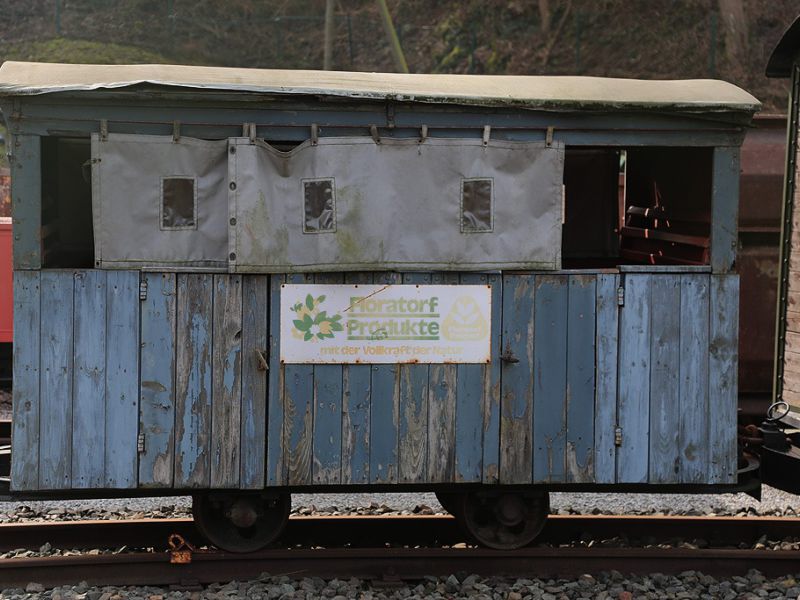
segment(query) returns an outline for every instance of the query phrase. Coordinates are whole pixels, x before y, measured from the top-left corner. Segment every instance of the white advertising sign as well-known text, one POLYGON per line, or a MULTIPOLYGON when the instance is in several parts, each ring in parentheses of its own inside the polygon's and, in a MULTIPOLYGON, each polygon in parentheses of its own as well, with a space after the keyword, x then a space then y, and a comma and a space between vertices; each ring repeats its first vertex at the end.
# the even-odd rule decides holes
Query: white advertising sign
POLYGON ((490 361, 491 315, 491 287, 484 285, 342 285, 284 284, 281 289, 280 314, 280 358, 282 363, 485 363, 490 361))

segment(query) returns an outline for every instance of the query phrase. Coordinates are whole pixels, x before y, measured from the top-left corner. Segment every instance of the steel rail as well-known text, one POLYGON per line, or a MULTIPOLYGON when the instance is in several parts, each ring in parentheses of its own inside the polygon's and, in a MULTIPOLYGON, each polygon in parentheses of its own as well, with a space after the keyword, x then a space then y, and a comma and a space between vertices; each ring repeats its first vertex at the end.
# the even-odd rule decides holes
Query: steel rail
POLYGON ((170 585, 187 587, 221 581, 257 579, 265 573, 296 578, 315 576, 325 578, 355 577, 368 580, 398 581, 420 579, 427 575, 445 575, 457 572, 474 573, 485 576, 528 577, 575 577, 581 574, 615 570, 625 573, 653 573, 674 574, 689 570, 698 571, 715 576, 730 576, 757 569, 768 576, 779 576, 800 571, 800 558, 796 551, 711 549, 701 550, 637 548, 551 548, 547 547, 507 551, 480 549, 403 548, 311 549, 270 550, 247 554, 234 554, 219 552, 195 552, 189 564, 170 564, 170 553, 158 552, 105 555, 7 559, 0 561, 0 584, 3 588, 22 587, 33 581, 48 587, 84 581, 92 585, 170 585))
POLYGON ((49 522, 0 525, 0 542, 3 548, 36 548, 47 541, 54 547, 149 548, 153 550, 111 554, 0 559, 0 587, 23 587, 32 580, 47 586, 85 581, 94 585, 171 585, 189 587, 210 582, 257 578, 263 573, 292 576, 347 577, 386 581, 419 579, 425 575, 442 575, 461 571, 490 576, 565 577, 614 569, 626 573, 675 573, 695 569, 711 575, 737 575, 754 568, 773 576, 800 572, 800 552, 789 550, 675 547, 660 548, 651 546, 659 541, 703 538, 710 544, 751 545, 763 535, 769 539, 800 538, 800 518, 688 517, 575 515, 553 515, 539 541, 550 545, 505 552, 467 546, 453 518, 445 516, 378 516, 292 517, 285 533, 285 544, 293 546, 247 554, 235 554, 202 549, 190 552, 189 564, 171 564, 166 538, 175 532, 196 545, 201 541, 191 519, 49 522), (580 547, 580 543, 614 537, 638 540, 651 547, 580 547))

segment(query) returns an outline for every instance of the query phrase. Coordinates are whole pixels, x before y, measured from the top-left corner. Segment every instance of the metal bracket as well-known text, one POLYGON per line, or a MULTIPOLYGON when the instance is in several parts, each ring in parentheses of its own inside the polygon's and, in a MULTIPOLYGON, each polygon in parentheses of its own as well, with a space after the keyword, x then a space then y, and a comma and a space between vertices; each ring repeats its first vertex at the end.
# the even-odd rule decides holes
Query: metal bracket
POLYGON ((624 306, 625 298, 625 289, 623 285, 620 285, 617 289, 617 303, 620 307, 624 306))
POLYGON ((188 564, 192 562, 192 554, 198 550, 193 545, 185 540, 181 535, 173 533, 168 537, 168 544, 170 548, 170 563, 175 564, 188 564))
POLYGON ((143 433, 139 433, 137 437, 137 451, 140 455, 141 454, 145 452, 145 434, 143 433))
POLYGON ((316 146, 318 143, 319 133, 319 129, 318 124, 314 123, 312 124, 311 125, 311 145, 316 146))
POLYGON ((420 139, 420 143, 425 142, 428 136, 428 126, 424 124, 421 126, 420 139))
POLYGON ((393 103, 389 102, 386 106, 386 117, 387 127, 391 129, 395 128, 395 107, 393 103))
POLYGON ((487 146, 489 142, 491 133, 491 126, 487 125, 485 125, 483 129, 483 133, 482 140, 484 146, 487 146))
POLYGON ((99 133, 99 137, 101 141, 107 141, 108 135, 108 121, 105 119, 101 119, 99 129, 100 127, 99 133))
POLYGON ((144 302, 147 298, 148 290, 148 284, 147 280, 140 280, 139 291, 139 300, 144 302))
POLYGON ((554 131, 554 127, 551 126, 547 128, 546 133, 545 144, 547 148, 552 147, 553 141, 554 131))
POLYGON ((180 121, 176 120, 174 121, 173 122, 173 132, 172 134, 173 142, 177 142, 179 141, 181 136, 180 131, 181 124, 180 121))
POLYGON ((370 134, 376 144, 380 144, 381 142, 377 126, 375 125, 370 125, 370 134))
POLYGON ((614 443, 616 447, 621 447, 622 445, 623 438, 622 429, 621 427, 616 427, 614 431, 614 443))

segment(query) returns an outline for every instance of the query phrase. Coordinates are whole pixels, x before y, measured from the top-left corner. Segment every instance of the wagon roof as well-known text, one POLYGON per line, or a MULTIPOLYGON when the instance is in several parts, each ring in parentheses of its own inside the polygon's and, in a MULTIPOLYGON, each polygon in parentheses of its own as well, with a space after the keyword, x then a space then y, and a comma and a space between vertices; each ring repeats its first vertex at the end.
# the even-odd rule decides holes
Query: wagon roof
POLYGON ((69 91, 116 89, 142 84, 168 87, 295 95, 310 95, 415 102, 558 110, 594 109, 615 110, 672 110, 684 112, 730 111, 753 112, 759 109, 760 102, 747 92, 729 83, 717 80, 682 80, 656 81, 594 77, 469 75, 453 74, 414 74, 230 68, 147 64, 143 65, 88 65, 7 61, 0 68, 0 96, 32 95, 69 91))
POLYGON ((770 56, 766 70, 767 77, 788 77, 791 73, 791 68, 800 51, 800 15, 795 20, 786 30, 770 56))

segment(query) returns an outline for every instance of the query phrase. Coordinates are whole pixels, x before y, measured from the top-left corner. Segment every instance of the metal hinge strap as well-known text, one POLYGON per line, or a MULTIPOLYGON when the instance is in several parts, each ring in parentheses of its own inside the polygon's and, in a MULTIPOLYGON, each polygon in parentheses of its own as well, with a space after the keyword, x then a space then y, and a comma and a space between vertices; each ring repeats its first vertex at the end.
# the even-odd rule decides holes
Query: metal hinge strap
POLYGON ((620 447, 622 444, 623 435, 622 434, 622 428, 620 427, 616 427, 614 431, 614 442, 616 447, 620 447))
POLYGON ((148 288, 148 284, 146 280, 140 280, 139 291, 139 297, 140 301, 145 301, 147 298, 148 288))
POLYGON ((137 452, 141 454, 145 452, 145 434, 143 433, 139 433, 137 439, 137 452))
POLYGON ((625 298, 625 289, 623 285, 620 285, 617 290, 617 302, 618 306, 624 306, 625 298))

